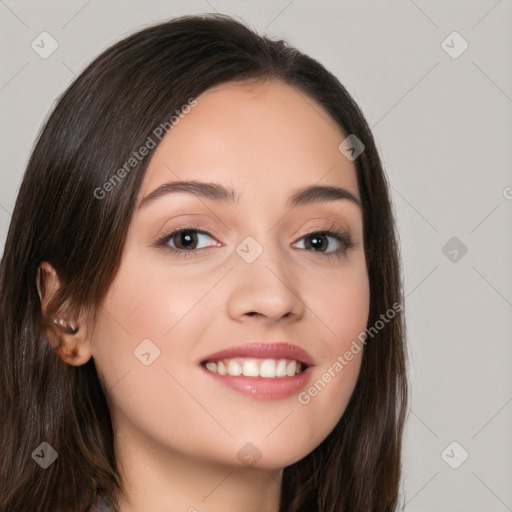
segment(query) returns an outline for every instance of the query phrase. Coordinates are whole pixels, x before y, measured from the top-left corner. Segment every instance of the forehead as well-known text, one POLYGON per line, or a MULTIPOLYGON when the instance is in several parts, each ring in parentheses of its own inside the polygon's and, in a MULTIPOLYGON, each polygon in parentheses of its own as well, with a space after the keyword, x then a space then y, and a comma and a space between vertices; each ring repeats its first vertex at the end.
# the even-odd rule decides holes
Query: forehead
POLYGON ((232 82, 218 85, 204 92, 196 98, 197 104, 181 114, 179 121, 163 138, 152 156, 142 188, 144 195, 162 183, 182 179, 195 179, 207 181, 222 181, 238 189, 237 183, 244 186, 263 184, 279 187, 294 188, 319 182, 326 185, 342 185, 358 196, 355 166, 337 148, 346 135, 320 104, 300 90, 277 80, 266 81, 232 82))

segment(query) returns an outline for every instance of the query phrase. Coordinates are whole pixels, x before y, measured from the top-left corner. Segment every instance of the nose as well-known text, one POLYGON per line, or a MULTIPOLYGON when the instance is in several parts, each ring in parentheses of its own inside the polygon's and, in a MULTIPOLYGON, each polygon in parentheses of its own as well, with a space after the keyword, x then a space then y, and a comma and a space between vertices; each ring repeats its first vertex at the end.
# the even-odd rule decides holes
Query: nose
POLYGON ((258 258, 253 263, 248 263, 235 254, 235 268, 231 275, 231 283, 233 283, 228 299, 228 313, 230 317, 238 321, 248 317, 259 317, 270 323, 274 323, 286 319, 291 322, 303 317, 305 310, 305 305, 301 296, 302 290, 297 289, 298 282, 289 263, 285 259, 285 255, 278 249, 270 250, 267 246, 258 258))

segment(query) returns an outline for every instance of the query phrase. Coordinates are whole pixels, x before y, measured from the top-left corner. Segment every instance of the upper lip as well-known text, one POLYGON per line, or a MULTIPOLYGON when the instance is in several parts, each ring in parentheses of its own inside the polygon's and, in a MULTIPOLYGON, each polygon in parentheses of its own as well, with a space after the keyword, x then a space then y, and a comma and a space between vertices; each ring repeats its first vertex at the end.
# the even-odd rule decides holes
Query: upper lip
POLYGON ((295 360, 306 366, 311 366, 315 364, 313 359, 309 353, 303 349, 295 345, 285 342, 263 343, 265 342, 251 342, 231 347, 214 353, 201 360, 202 363, 210 361, 240 357, 246 357, 270 359, 284 359, 295 360))

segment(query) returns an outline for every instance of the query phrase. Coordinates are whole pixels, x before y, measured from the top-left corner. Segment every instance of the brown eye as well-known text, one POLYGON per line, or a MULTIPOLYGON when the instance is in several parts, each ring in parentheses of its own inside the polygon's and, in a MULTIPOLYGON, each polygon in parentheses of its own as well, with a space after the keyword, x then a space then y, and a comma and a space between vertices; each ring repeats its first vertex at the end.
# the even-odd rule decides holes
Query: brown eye
POLYGON ((324 235, 320 235, 314 234, 315 235, 310 235, 304 238, 308 241, 305 245, 307 249, 311 248, 317 251, 326 252, 327 248, 329 245, 328 237, 324 235))
POLYGON ((198 239, 197 232, 193 230, 185 230, 181 231, 178 231, 169 238, 174 242, 175 247, 178 249, 189 250, 197 248, 198 239))
POLYGON ((346 253, 349 249, 355 245, 351 240, 349 236, 342 232, 332 231, 329 230, 310 233, 301 239, 306 241, 303 248, 312 252, 318 252, 323 255, 328 256, 341 256, 346 253), (329 240, 334 238, 334 242, 329 240))
POLYGON ((214 240, 213 236, 208 233, 193 226, 189 226, 175 230, 164 235, 155 243, 156 246, 165 248, 169 250, 173 253, 182 256, 190 256, 201 249, 218 244, 207 243, 207 238, 214 240))

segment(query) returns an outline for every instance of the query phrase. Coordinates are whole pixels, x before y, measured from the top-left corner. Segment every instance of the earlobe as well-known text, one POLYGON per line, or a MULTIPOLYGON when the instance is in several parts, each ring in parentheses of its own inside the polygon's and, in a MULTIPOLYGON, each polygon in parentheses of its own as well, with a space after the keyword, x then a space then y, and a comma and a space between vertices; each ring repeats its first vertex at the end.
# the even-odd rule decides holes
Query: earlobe
MULTIPOLYGON (((81 311, 78 315, 73 315, 69 309, 64 306, 59 309, 56 318, 49 319, 45 324, 44 335, 53 349, 64 362, 76 366, 84 364, 91 358, 90 347, 87 337, 86 319, 81 311)), ((47 262, 42 262, 38 268, 36 284, 41 304, 41 313, 44 319, 49 317, 48 304, 61 285, 56 270, 47 262)))
POLYGON ((72 340, 72 338, 66 339, 67 335, 65 335, 60 339, 64 338, 64 339, 55 350, 61 359, 68 364, 75 366, 80 366, 86 363, 90 360, 91 356, 87 343, 80 339, 76 339, 76 334, 72 340))

